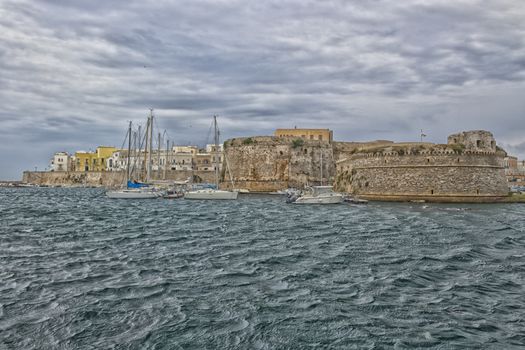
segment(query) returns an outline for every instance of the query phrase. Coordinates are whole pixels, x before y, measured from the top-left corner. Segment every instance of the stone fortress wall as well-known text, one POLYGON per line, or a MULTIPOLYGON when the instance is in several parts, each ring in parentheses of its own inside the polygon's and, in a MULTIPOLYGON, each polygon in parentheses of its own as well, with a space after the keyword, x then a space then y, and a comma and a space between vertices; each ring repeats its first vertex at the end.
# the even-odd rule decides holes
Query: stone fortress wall
POLYGON ((356 195, 366 199, 381 200, 420 200, 442 202, 489 202, 501 200, 508 195, 508 187, 504 176, 503 163, 504 151, 497 148, 495 140, 490 132, 478 130, 460 133, 449 136, 447 144, 413 143, 394 143, 361 147, 354 150, 338 161, 336 179, 334 183, 336 189, 356 195))
MULTIPOLYGON (((122 185, 125 181, 125 172, 100 172, 62 171, 46 172, 24 171, 22 182, 39 185, 50 186, 84 187, 117 187, 122 185)), ((184 181, 194 175, 194 182, 214 182, 214 172, 206 171, 198 171, 168 170, 166 173, 166 180, 184 181)), ((153 180, 163 180, 163 172, 159 176, 153 171, 153 180)))
POLYGON ((369 142, 326 142, 307 140, 299 141, 291 139, 270 137, 256 137, 232 139, 225 142, 225 148, 227 164, 222 175, 224 188, 244 188, 254 192, 268 192, 290 187, 302 187, 308 185, 317 185, 321 183, 321 153, 323 157, 323 179, 325 184, 333 183, 336 190, 369 199, 402 201, 417 200, 455 202, 473 202, 496 201, 507 196, 508 192, 502 165, 505 152, 497 148, 495 140, 490 132, 480 130, 460 133, 449 136, 448 144, 437 144, 418 142, 396 143, 386 140, 380 140, 369 142), (233 187, 230 181, 230 173, 234 181, 233 187))
POLYGON ((231 188, 230 173, 234 183, 233 187, 247 189, 253 192, 271 192, 290 187, 302 187, 306 185, 316 185, 321 183, 321 157, 323 177, 325 184, 333 180, 335 173, 335 163, 332 146, 328 141, 291 139, 266 136, 256 136, 258 137, 239 138, 227 140, 224 144, 225 158, 227 164, 223 164, 222 182, 221 187, 226 188, 231 188))

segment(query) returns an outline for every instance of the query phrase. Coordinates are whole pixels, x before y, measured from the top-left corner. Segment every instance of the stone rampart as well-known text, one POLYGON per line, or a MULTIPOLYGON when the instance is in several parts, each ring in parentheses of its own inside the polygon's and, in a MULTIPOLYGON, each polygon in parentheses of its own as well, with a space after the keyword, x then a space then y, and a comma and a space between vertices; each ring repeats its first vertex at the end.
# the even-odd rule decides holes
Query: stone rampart
POLYGON ((451 149, 438 145, 432 148, 422 148, 415 151, 405 147, 403 153, 392 149, 374 150, 368 153, 362 152, 357 152, 337 164, 337 174, 335 184, 337 190, 354 194, 366 199, 383 200, 421 200, 441 202, 473 202, 496 201, 508 195, 502 164, 503 154, 492 151, 464 151, 451 149))
POLYGON ((235 187, 248 189, 253 192, 269 192, 289 187, 302 187, 308 184, 321 184, 321 157, 322 159, 322 169, 324 183, 332 182, 335 172, 335 163, 331 144, 322 141, 310 140, 295 140, 286 138, 266 137, 250 137, 227 140, 225 144, 225 151, 227 166, 223 166, 223 187, 230 187, 230 172, 233 179, 235 187))
MULTIPOLYGON (((111 187, 117 187, 124 183, 125 179, 125 172, 77 172, 73 171, 67 172, 41 172, 27 171, 23 173, 23 182, 28 183, 49 186, 68 186, 111 187)), ((184 181, 193 175, 195 180, 199 182, 214 182, 214 172, 210 171, 179 171, 171 170, 166 172, 166 180, 184 181)), ((160 180, 164 179, 163 172, 157 175, 155 171, 152 180, 160 180)))

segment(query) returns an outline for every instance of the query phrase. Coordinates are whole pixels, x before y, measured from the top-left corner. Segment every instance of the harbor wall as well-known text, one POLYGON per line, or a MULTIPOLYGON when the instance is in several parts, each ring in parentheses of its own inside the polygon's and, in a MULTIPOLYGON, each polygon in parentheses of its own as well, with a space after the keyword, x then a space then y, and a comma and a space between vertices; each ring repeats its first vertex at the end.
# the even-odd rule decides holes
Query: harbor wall
MULTIPOLYGON (((125 179, 125 172, 77 172, 73 171, 65 172, 46 172, 24 171, 22 182, 26 183, 49 186, 62 186, 81 187, 85 186, 92 187, 117 187, 124 183, 125 179)), ((210 171, 189 171, 171 170, 166 172, 166 180, 184 181, 188 179, 193 175, 194 177, 194 182, 215 182, 214 172, 210 171)), ((164 173, 158 174, 154 172, 152 180, 164 180, 164 173)))

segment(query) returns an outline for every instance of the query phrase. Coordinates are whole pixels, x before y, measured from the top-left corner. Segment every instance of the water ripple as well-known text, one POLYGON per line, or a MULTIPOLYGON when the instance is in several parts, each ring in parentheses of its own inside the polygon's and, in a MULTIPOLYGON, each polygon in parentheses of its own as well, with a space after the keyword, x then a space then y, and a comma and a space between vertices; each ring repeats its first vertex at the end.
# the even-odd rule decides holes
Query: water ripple
POLYGON ((281 198, 270 196, 241 196, 236 202, 175 201, 116 201, 107 199, 99 189, 0 189, 0 349, 101 349, 193 349, 356 348, 434 349, 465 348, 517 349, 525 347, 525 283, 525 205, 424 205, 393 203, 371 203, 367 206, 304 206, 286 205, 281 198))

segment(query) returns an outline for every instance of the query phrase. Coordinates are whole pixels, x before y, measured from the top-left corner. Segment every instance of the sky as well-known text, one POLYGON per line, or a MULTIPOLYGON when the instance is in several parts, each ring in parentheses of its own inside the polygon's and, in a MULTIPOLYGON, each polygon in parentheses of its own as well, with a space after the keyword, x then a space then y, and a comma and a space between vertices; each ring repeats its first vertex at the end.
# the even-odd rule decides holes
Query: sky
POLYGON ((525 159, 525 1, 511 0, 358 0, 335 1, 156 0, 124 1, 0 0, 0 179, 20 179, 24 170, 45 169, 55 151, 93 150, 99 145, 122 146, 129 121, 144 124, 150 108, 154 109, 158 127, 166 130, 171 143, 202 145, 207 142, 212 115, 217 114, 223 139, 244 136, 271 135, 275 128, 331 128, 337 141, 361 141, 383 139, 398 141, 419 141, 421 128, 429 142, 445 143, 448 135, 459 131, 483 129, 493 132, 498 144, 514 155, 525 159))

